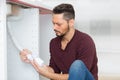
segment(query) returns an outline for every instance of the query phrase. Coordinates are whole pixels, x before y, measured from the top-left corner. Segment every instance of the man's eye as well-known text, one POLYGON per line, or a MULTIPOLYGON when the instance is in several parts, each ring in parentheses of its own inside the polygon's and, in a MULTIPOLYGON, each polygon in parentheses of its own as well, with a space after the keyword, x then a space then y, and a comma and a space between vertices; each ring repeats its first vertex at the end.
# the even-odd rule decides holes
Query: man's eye
POLYGON ((61 24, 56 24, 59 26, 61 26, 61 24))

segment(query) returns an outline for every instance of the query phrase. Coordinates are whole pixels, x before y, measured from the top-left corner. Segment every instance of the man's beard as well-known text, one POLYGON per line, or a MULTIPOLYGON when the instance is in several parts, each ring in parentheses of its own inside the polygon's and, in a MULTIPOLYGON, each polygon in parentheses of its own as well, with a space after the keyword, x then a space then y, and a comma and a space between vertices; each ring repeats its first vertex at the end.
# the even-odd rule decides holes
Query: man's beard
MULTIPOLYGON (((69 24, 67 30, 64 34, 58 35, 56 34, 57 37, 63 37, 68 33, 70 29, 69 24)), ((54 31, 56 31, 55 29, 54 31)), ((58 32, 59 32, 59 31, 58 30, 58 32)))

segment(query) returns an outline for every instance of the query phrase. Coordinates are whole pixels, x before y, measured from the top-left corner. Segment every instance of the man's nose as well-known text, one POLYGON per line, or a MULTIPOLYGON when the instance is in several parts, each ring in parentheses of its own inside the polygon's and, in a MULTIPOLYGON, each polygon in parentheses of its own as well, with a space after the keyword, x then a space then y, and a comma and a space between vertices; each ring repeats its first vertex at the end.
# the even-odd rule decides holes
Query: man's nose
POLYGON ((57 30, 58 27, 55 23, 53 27, 55 31, 56 30, 57 30))

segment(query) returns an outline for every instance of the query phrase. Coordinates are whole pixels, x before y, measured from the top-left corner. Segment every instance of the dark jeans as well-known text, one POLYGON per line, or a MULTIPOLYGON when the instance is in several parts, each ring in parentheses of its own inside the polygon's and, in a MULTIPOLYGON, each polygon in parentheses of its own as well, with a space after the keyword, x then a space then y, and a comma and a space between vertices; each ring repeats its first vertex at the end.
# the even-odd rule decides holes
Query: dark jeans
POLYGON ((72 64, 69 71, 69 79, 67 80, 95 80, 93 77, 93 76, 89 71, 85 65, 81 60, 75 60, 72 64))

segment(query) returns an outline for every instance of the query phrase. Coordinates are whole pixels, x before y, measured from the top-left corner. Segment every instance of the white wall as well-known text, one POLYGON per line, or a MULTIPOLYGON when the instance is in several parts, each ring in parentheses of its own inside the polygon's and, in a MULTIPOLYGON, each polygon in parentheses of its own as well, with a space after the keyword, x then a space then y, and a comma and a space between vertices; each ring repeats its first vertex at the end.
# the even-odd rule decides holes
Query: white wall
POLYGON ((6 58, 6 35, 5 37, 6 33, 6 13, 5 15, 6 9, 6 0, 0 0, 0 80, 7 80, 7 76, 6 78, 7 74, 7 70, 5 69, 7 69, 6 58))
POLYGON ((95 42, 97 50, 98 56, 99 62, 98 60, 99 74, 102 75, 116 75, 120 76, 120 64, 118 62, 120 59, 120 31, 119 33, 120 27, 120 22, 119 24, 120 18, 120 10, 119 12, 120 4, 119 6, 120 1, 109 0, 103 1, 96 1, 95 0, 91 1, 81 2, 81 6, 79 7, 75 7, 77 12, 77 16, 76 20, 77 28, 82 31, 86 32, 92 36, 95 42))
POLYGON ((35 8, 27 9, 23 9, 21 8, 18 14, 19 15, 15 15, 7 17, 7 77, 8 79, 6 80, 39 80, 39 75, 33 67, 32 65, 22 62, 21 58, 20 60, 20 54, 19 56, 20 50, 18 48, 20 45, 20 49, 28 49, 35 53, 39 53, 39 9, 33 9, 35 8))

